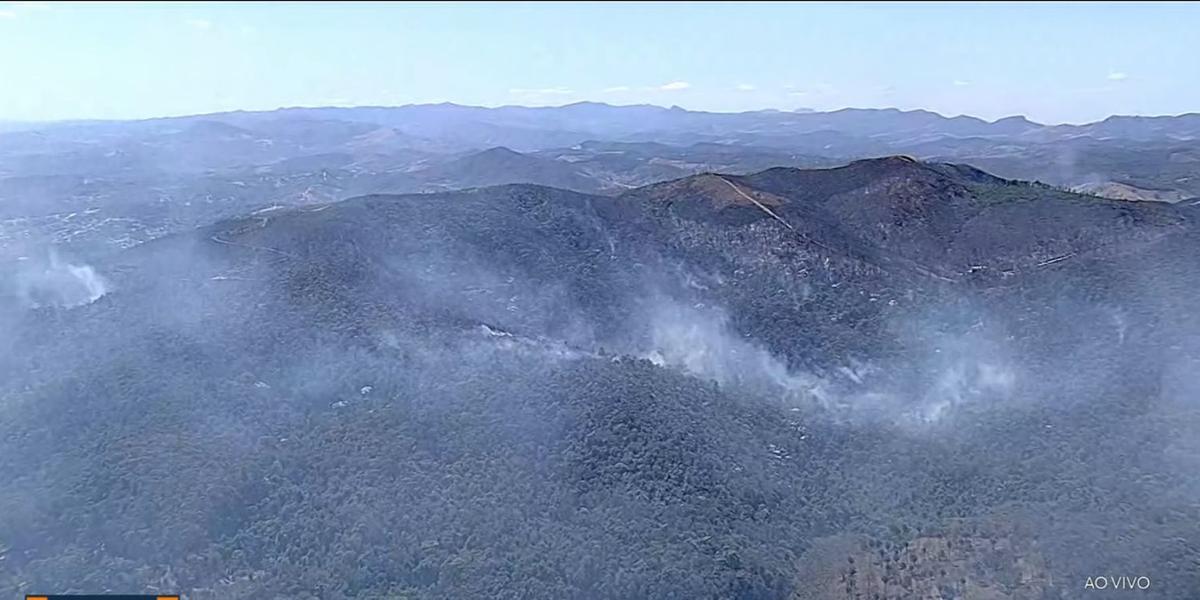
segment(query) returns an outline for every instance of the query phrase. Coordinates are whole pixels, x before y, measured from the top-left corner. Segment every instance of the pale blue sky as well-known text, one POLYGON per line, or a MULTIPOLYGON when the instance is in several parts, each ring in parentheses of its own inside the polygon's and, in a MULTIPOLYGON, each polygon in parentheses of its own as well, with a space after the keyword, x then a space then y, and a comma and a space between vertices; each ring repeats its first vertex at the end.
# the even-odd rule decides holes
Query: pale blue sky
POLYGON ((718 4, 319 4, 0 3, 0 120, 144 117, 285 106, 382 105, 448 101, 477 105, 555 105, 590 99, 617 104, 644 103, 708 110, 874 107, 924 108, 950 115, 966 113, 992 119, 1018 113, 1043 122, 1082 122, 1117 114, 1171 114, 1200 111, 1199 4, 718 4))

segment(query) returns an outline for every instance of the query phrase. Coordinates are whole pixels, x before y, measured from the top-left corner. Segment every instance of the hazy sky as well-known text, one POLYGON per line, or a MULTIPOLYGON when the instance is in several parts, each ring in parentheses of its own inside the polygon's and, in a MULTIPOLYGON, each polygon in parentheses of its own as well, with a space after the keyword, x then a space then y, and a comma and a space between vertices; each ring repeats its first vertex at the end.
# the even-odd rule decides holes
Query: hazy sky
POLYGON ((976 5, 808 4, 363 4, 345 3, 196 4, 0 2, 0 119, 129 118, 283 106, 382 105, 448 101, 478 105, 558 105, 587 99, 617 104, 646 103, 709 110, 875 107, 924 108, 950 115, 964 113, 992 119, 1018 113, 1043 122, 1082 122, 1117 114, 1173 114, 1200 111, 1199 4, 980 4, 976 5))

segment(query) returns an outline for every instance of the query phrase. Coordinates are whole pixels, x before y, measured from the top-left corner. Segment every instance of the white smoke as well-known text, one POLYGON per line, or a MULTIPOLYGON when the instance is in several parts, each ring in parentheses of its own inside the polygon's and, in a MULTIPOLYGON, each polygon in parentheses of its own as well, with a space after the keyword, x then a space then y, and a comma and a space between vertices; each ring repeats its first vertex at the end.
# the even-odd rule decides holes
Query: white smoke
POLYGON ((785 363, 766 350, 732 331, 724 311, 697 305, 691 307, 668 301, 656 303, 650 316, 649 348, 640 355, 658 365, 678 368, 695 376, 715 381, 720 384, 768 388, 790 401, 813 400, 824 402, 826 398, 823 382, 817 377, 789 370, 785 363))
POLYGON ((23 264, 21 269, 17 272, 15 284, 17 297, 29 308, 51 307, 49 306, 67 308, 80 306, 94 302, 108 292, 108 283, 91 266, 64 261, 52 250, 44 261, 38 261, 34 264, 23 264))
POLYGON ((937 372, 932 385, 924 396, 923 400, 911 414, 923 422, 935 422, 941 420, 949 410, 982 399, 1004 397, 1011 392, 1016 381, 1015 371, 1005 364, 990 362, 975 356, 967 355, 942 366, 941 370, 937 372))
POLYGON ((995 337, 978 331, 957 335, 940 335, 908 340, 914 351, 903 364, 875 364, 853 361, 824 375, 789 369, 785 362, 763 347, 735 333, 724 310, 699 305, 689 306, 670 301, 660 301, 650 310, 648 347, 639 354, 661 366, 675 368, 722 385, 747 388, 781 400, 787 406, 817 408, 834 419, 879 420, 900 425, 924 427, 938 423, 959 409, 977 405, 995 407, 1012 399, 1019 379, 1015 363, 995 337))

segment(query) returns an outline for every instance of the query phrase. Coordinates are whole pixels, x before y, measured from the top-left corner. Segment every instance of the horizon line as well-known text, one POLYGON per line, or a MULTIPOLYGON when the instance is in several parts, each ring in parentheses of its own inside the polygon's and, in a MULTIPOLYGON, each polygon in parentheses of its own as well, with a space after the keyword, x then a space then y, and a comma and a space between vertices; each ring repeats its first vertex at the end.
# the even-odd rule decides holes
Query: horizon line
POLYGON ((519 109, 540 110, 553 110, 585 105, 601 106, 611 108, 649 108, 698 114, 721 115, 743 115, 761 113, 776 113, 800 115, 825 115, 850 111, 873 112, 893 112, 902 114, 921 113, 931 114, 946 120, 967 119, 993 124, 1003 121, 1017 119, 1042 127, 1078 127, 1100 123, 1116 118, 1138 118, 1149 119, 1200 116, 1200 111, 1191 111, 1173 114, 1111 114, 1102 119, 1080 122, 1045 123, 1032 120, 1026 115, 1018 113, 990 120, 985 118, 965 113, 950 115, 926 108, 903 109, 896 107, 875 107, 847 106, 835 109, 819 110, 801 107, 794 109, 764 108, 739 111, 720 111, 688 109, 675 104, 668 106, 650 103, 616 104, 600 101, 583 100, 557 105, 533 105, 511 104, 485 105, 463 104, 451 101, 410 103, 390 105, 384 104, 360 104, 288 105, 267 109, 233 109, 207 112, 171 114, 145 117, 121 118, 67 118, 38 120, 0 119, 0 124, 41 125, 99 123, 140 122, 215 116, 233 114, 260 114, 296 110, 318 110, 397 109, 431 107, 450 107, 485 110, 519 109))

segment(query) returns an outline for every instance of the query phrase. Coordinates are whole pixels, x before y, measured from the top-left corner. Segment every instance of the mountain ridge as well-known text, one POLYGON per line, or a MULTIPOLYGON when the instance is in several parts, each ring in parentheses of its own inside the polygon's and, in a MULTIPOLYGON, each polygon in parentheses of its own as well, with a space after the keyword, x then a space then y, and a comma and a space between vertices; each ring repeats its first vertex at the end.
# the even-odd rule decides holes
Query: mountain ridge
MULTIPOLYGON (((528 110, 548 110, 579 108, 627 109, 656 109, 667 113, 673 108, 648 103, 616 104, 591 100, 582 100, 560 105, 542 105, 534 106, 514 104, 493 106, 475 105, 452 102, 344 106, 322 105, 291 105, 269 109, 218 111, 189 114, 148 117, 132 119, 67 119, 31 122, 7 121, 6 125, 22 124, 31 126, 58 123, 68 124, 155 121, 234 115, 250 115, 304 111, 330 111, 385 110, 433 108, 456 110, 461 109, 492 111, 511 109, 528 110)), ((901 109, 894 107, 844 107, 837 109, 799 112, 770 109, 753 109, 741 111, 713 111, 680 109, 690 113, 717 115, 735 115, 768 112, 787 114, 812 114, 857 113, 929 114, 948 120, 961 118, 994 125, 1000 123, 1016 120, 1042 127, 1084 127, 1112 121, 1133 120, 1148 120, 1159 121, 1182 118, 1190 119, 1200 116, 1200 112, 1192 111, 1172 114, 1150 115, 1126 114, 1114 114, 1098 120, 1075 123, 1042 123, 1031 120, 1026 115, 1016 114, 990 119, 967 114, 950 115, 927 109, 901 109)))
POLYGON ((1176 566, 1200 557, 1170 540, 1200 537, 1193 487, 1194 371, 1200 322, 1189 305, 1200 274, 1200 230, 1190 207, 1105 200, 994 178, 968 168, 887 156, 826 170, 772 169, 745 175, 704 174, 605 196, 522 183, 433 193, 359 195, 339 202, 272 208, 154 239, 88 264, 106 282, 99 296, 46 306, 65 279, 26 270, 25 290, 0 290, 5 342, 22 351, 0 353, 0 475, 15 483, 0 490, 3 590, 52 587, 68 577, 94 589, 168 585, 200 600, 273 594, 294 597, 655 597, 858 598, 866 591, 897 599, 925 593, 1067 600, 1096 565, 1121 564, 1154 580, 1147 597, 1174 599, 1195 588, 1195 574, 1176 566), (1012 550, 1033 553, 1027 564, 999 561, 1012 550))

